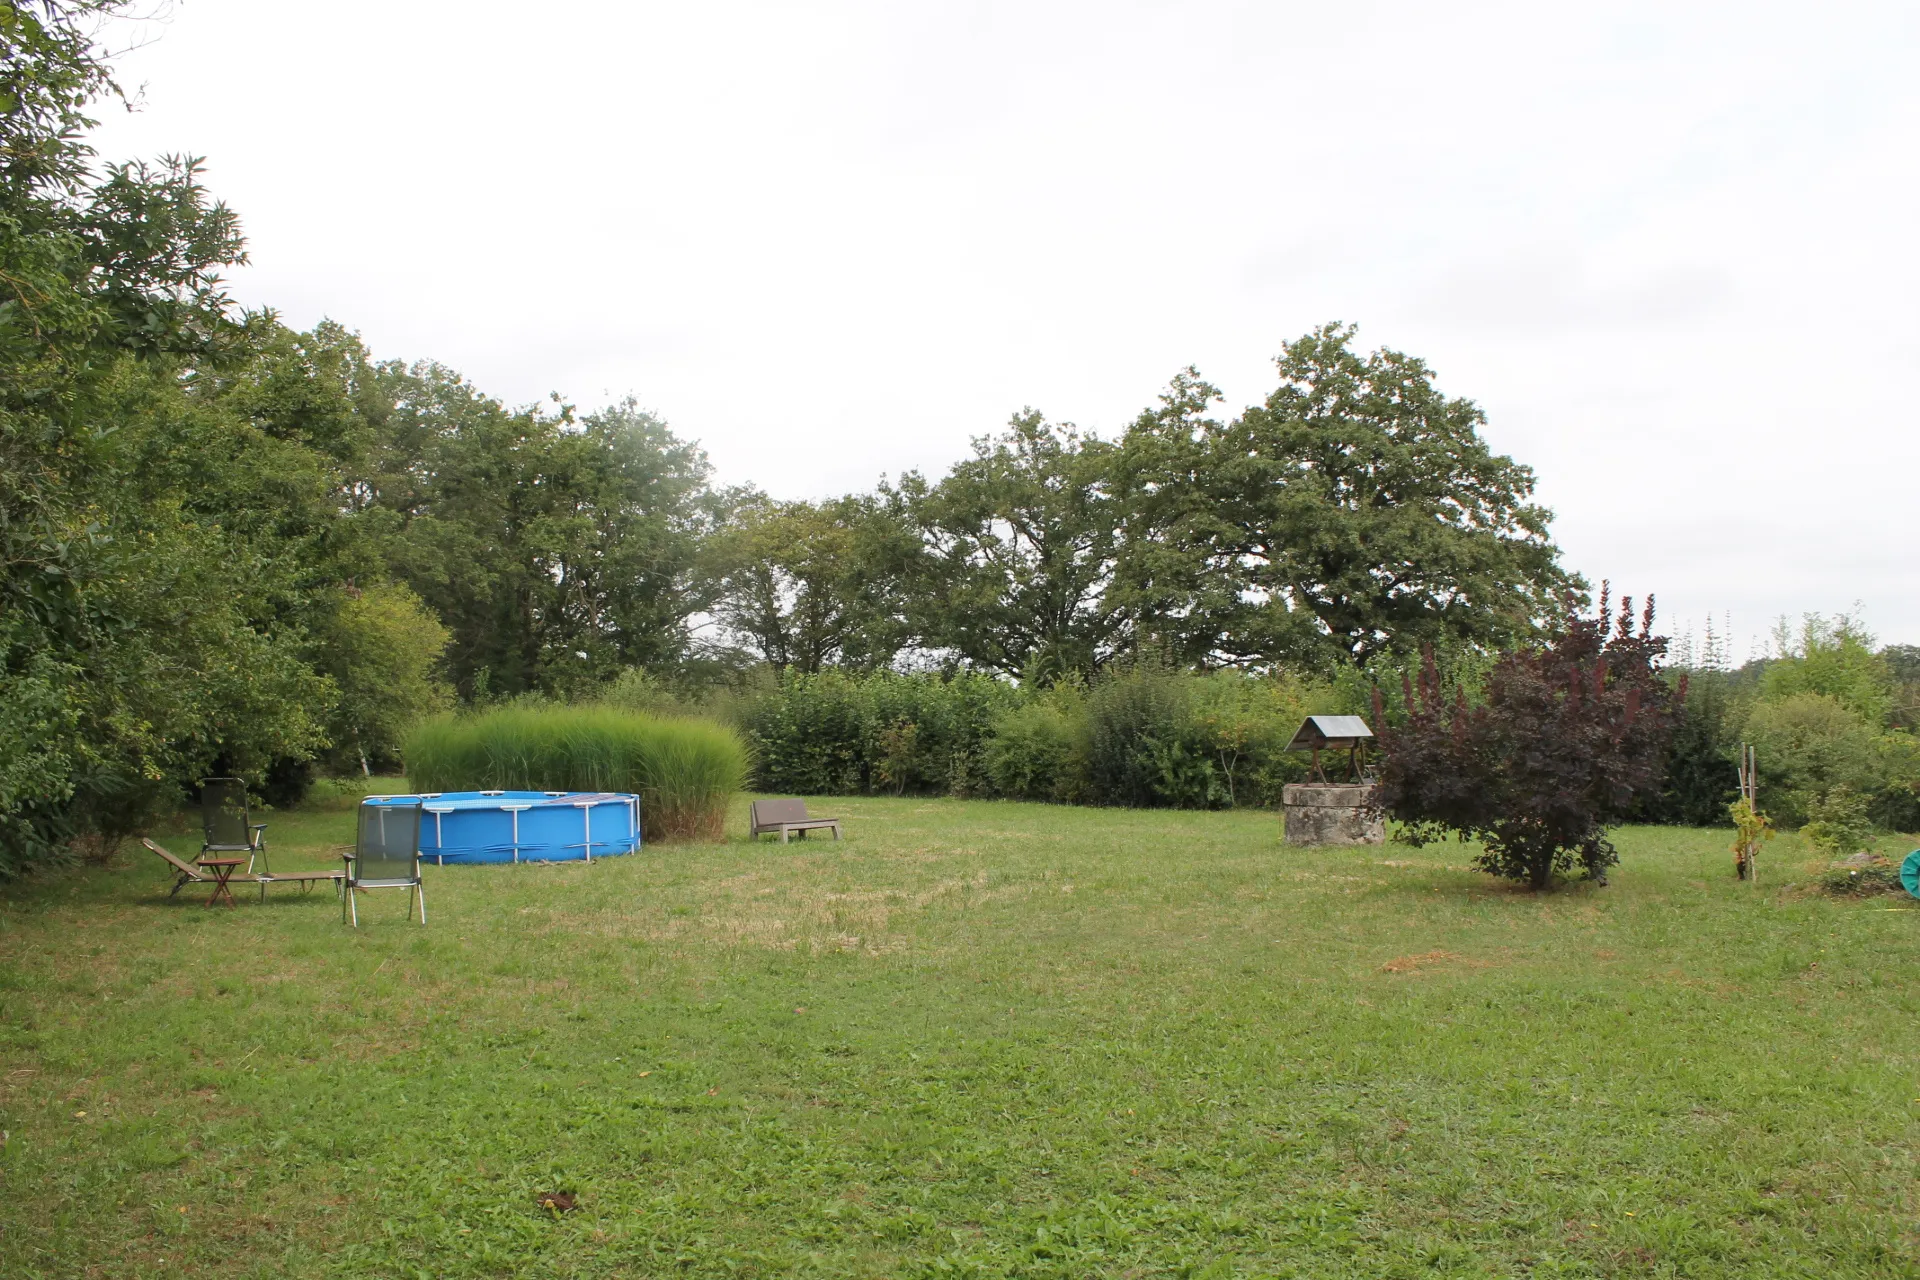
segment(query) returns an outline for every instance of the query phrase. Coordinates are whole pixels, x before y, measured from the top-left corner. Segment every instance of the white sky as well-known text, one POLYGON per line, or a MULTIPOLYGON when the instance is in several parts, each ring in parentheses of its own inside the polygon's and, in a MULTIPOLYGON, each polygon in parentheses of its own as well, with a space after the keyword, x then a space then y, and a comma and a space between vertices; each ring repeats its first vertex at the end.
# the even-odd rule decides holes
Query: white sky
POLYGON ((1655 589, 1671 633, 1731 612, 1735 658, 1746 657, 1778 614, 1861 608, 1882 640, 1920 643, 1920 253, 1920 7, 1909 3, 1324 3, 678 3, 181 0, 120 68, 147 104, 96 139, 107 159, 186 151, 207 156, 210 186, 241 213, 253 255, 234 292, 302 327, 329 316, 361 332, 378 356, 440 359, 515 404, 556 391, 586 408, 630 393, 708 449, 724 482, 751 481, 780 496, 826 496, 914 466, 935 474, 1024 404, 1112 435, 1189 362, 1225 389, 1231 411, 1266 395, 1280 344, 1325 319, 1359 322, 1361 341, 1425 356, 1447 390, 1484 406, 1491 443, 1536 468, 1570 566, 1636 594, 1655 589))

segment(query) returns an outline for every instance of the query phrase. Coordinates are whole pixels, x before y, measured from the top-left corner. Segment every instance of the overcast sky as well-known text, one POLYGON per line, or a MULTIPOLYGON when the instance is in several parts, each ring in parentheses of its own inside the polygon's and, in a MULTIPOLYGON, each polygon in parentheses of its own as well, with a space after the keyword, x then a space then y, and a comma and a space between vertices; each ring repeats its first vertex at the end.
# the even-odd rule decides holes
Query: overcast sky
POLYGON ((937 473, 1022 405, 1112 435, 1190 362, 1224 389, 1233 412, 1267 394, 1280 344, 1325 320, 1357 322, 1361 341, 1426 357, 1446 391, 1481 403, 1492 445, 1535 467, 1569 565, 1636 594, 1654 590, 1674 634, 1729 614, 1740 659, 1780 614, 1853 609, 1886 641, 1920 643, 1920 208, 1920 6, 1906 3, 1289 3, 678 3, 179 0, 119 67, 144 108, 111 118, 97 141, 107 159, 185 151, 206 156, 211 187, 241 213, 253 256, 234 292, 302 328, 328 316, 362 333, 378 356, 439 359, 510 403, 558 393, 585 408, 630 394, 708 449, 722 479, 793 497, 840 493, 912 467, 937 473))

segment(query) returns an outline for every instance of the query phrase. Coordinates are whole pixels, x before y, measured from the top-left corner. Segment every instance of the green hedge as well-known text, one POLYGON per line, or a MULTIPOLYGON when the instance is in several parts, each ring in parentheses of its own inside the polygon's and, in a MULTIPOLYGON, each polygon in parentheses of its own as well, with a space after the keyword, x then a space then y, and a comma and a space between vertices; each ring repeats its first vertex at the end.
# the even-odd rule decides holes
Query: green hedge
POLYGON ((755 748, 757 783, 762 790, 807 794, 992 794, 984 766, 984 748, 997 716, 1020 702, 1017 689, 984 675, 914 676, 886 672, 860 677, 830 672, 816 675, 790 675, 742 710, 743 726, 755 748))
POLYGON ((411 784, 422 791, 513 789, 633 792, 641 795, 644 835, 649 839, 722 838, 728 802, 742 787, 749 771, 746 748, 732 729, 710 721, 646 716, 597 706, 518 706, 437 718, 417 726, 405 743, 405 762, 411 784))
POLYGON ((756 751, 756 785, 765 791, 807 794, 938 794, 1134 806, 1194 808, 1277 805, 1280 785, 1305 775, 1306 759, 1285 753, 1284 746, 1306 712, 1334 710, 1335 692, 1282 677, 1256 678, 1234 673, 1197 674, 1143 668, 1109 673, 1086 685, 1072 683, 1039 693, 981 675, 790 675, 742 709, 741 722, 756 751))

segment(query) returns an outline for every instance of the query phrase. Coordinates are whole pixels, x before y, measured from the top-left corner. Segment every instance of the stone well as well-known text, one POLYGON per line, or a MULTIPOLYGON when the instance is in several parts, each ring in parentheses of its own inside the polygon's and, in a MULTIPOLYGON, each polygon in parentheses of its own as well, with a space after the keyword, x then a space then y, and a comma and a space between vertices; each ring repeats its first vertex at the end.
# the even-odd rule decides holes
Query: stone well
POLYGON ((1385 842, 1384 816, 1367 809, 1373 788, 1366 784, 1300 783, 1283 787, 1283 810, 1285 841, 1295 845, 1379 845, 1385 842))

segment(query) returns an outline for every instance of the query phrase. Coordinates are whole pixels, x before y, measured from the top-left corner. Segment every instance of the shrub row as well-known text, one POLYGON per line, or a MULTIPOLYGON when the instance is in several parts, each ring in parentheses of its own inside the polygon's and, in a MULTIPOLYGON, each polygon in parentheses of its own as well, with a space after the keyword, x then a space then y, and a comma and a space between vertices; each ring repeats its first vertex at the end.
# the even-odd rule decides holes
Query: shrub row
POLYGON ((748 755, 737 734, 726 726, 705 720, 644 716, 603 706, 521 705, 437 718, 420 724, 405 741, 408 778, 418 790, 545 789, 630 792, 640 794, 644 836, 649 839, 721 838, 729 799, 742 788, 748 773, 748 755))
POLYGON ((964 673, 947 678, 881 672, 861 677, 828 671, 817 675, 787 675, 736 711, 755 752, 756 783, 762 790, 808 794, 948 794, 959 796, 993 794, 985 772, 985 745, 998 718, 1021 703, 1021 693, 1011 686, 984 675, 964 673))
POLYGON ((789 675, 738 710, 741 725, 755 749, 755 783, 762 790, 808 794, 941 794, 1148 807, 1212 808, 1277 805, 1281 784, 1305 777, 1306 759, 1283 749, 1304 714, 1331 709, 1332 691, 1284 678, 1255 679, 1229 672, 1202 675, 1139 667, 1035 693, 980 675, 789 675))

